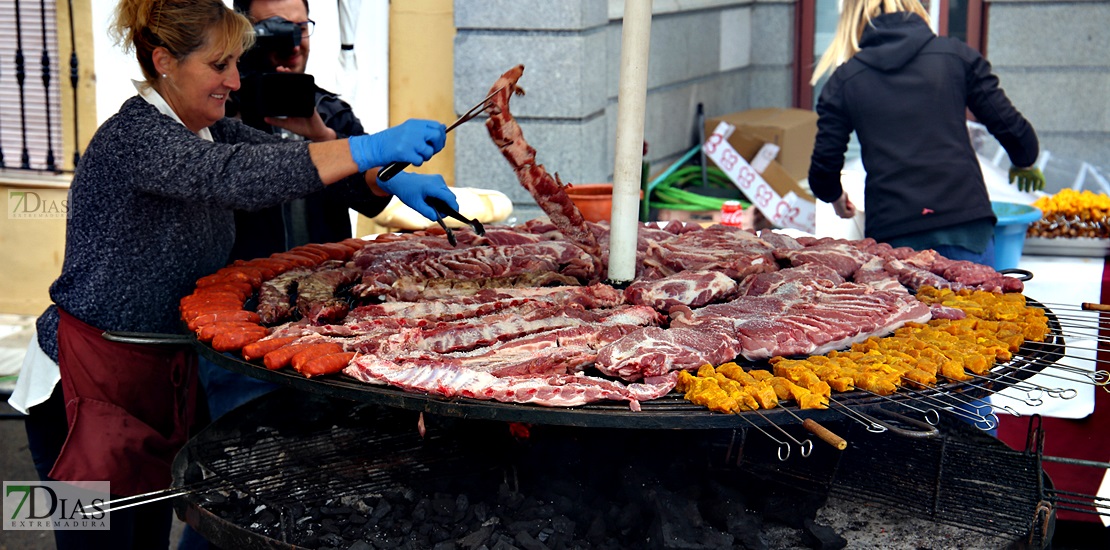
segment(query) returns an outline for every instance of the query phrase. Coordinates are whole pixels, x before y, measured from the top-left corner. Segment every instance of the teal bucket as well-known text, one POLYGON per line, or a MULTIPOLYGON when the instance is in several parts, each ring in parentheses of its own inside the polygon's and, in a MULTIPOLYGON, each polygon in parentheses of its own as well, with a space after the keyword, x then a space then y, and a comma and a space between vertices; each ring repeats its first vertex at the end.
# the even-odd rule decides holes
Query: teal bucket
POLYGON ((1021 256, 1028 226, 1041 218, 1042 214, 1040 210, 1032 206, 1022 204, 992 201, 992 208, 998 220, 995 229, 995 258, 993 268, 998 270, 1017 268, 1021 256))

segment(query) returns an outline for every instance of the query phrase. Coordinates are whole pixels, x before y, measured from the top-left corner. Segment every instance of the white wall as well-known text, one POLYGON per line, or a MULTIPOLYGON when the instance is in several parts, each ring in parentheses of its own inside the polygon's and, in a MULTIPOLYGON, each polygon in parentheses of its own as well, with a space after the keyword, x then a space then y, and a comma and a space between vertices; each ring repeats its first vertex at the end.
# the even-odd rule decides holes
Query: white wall
MULTIPOLYGON (((388 22, 389 0, 352 0, 359 10, 355 46, 355 55, 358 69, 350 80, 353 84, 353 93, 343 90, 340 82, 338 6, 337 0, 309 0, 310 16, 316 23, 307 72, 314 76, 318 85, 339 94, 351 104, 368 132, 384 129, 388 121, 388 22)), ((94 51, 97 91, 96 105, 98 125, 117 111, 124 101, 136 93, 130 80, 143 78, 133 53, 125 54, 121 48, 112 43, 107 31, 116 4, 116 0, 92 0, 93 29, 102 30, 94 35, 94 51)), ((231 0, 224 0, 230 6, 231 0)))

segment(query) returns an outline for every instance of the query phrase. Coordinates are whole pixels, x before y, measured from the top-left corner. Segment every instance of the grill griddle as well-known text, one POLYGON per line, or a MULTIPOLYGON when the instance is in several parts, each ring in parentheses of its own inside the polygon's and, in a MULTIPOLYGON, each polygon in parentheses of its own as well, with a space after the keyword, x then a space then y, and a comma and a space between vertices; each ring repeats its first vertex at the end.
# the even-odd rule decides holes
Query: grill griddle
MULTIPOLYGON (((721 414, 687 401, 676 391, 661 398, 641 403, 642 411, 632 412, 626 402, 603 401, 570 408, 561 408, 480 400, 460 397, 450 398, 411 392, 388 386, 376 386, 357 381, 344 375, 308 378, 290 369, 271 371, 235 356, 214 351, 209 344, 196 342, 197 350, 203 357, 224 368, 262 380, 322 395, 451 417, 582 427, 654 429, 726 429, 751 427, 751 423, 761 426, 798 424, 799 420, 781 408, 742 412, 737 415, 721 414)), ((1064 339, 1059 321, 1053 312, 1038 302, 1027 298, 1028 305, 1043 308, 1049 320, 1049 333, 1044 342, 1026 342, 1008 363, 996 365, 990 374, 990 381, 954 382, 917 392, 913 397, 903 390, 885 398, 861 391, 833 394, 836 401, 853 410, 866 413, 891 402, 913 403, 919 397, 957 392, 968 398, 979 399, 1030 377, 1056 362, 1064 354, 1064 339)), ((828 409, 808 409, 801 411, 795 406, 791 411, 820 422, 843 419, 844 415, 835 407, 828 409)))

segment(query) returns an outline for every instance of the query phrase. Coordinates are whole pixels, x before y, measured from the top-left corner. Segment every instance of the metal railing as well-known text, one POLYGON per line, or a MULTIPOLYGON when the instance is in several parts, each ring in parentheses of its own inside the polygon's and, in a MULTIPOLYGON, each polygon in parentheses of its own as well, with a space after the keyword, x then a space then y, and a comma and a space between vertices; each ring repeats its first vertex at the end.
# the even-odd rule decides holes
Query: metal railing
POLYGON ((70 49, 69 74, 72 108, 66 115, 72 121, 62 121, 62 70, 59 43, 61 33, 55 10, 60 4, 44 0, 16 1, 0 8, 4 21, 0 22, 0 170, 62 173, 72 170, 62 168, 59 161, 63 151, 63 138, 72 139, 73 166, 79 158, 77 96, 79 60, 75 43, 72 0, 68 2, 68 36, 70 49), (72 135, 64 136, 63 125, 72 123, 72 135), (38 67, 32 59, 37 55, 38 67))

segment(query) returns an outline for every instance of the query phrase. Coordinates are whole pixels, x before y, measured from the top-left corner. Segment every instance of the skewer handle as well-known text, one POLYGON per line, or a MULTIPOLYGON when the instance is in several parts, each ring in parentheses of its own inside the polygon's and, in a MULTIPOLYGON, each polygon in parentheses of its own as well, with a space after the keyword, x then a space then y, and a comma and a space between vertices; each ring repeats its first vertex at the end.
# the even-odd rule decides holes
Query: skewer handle
POLYGON ((1082 310, 1099 311, 1110 311, 1110 304, 1105 304, 1085 302, 1081 304, 1082 310))
POLYGON ((835 434, 812 419, 808 418, 803 421, 803 427, 823 441, 829 444, 837 449, 842 451, 847 448, 847 444, 846 440, 835 434))

